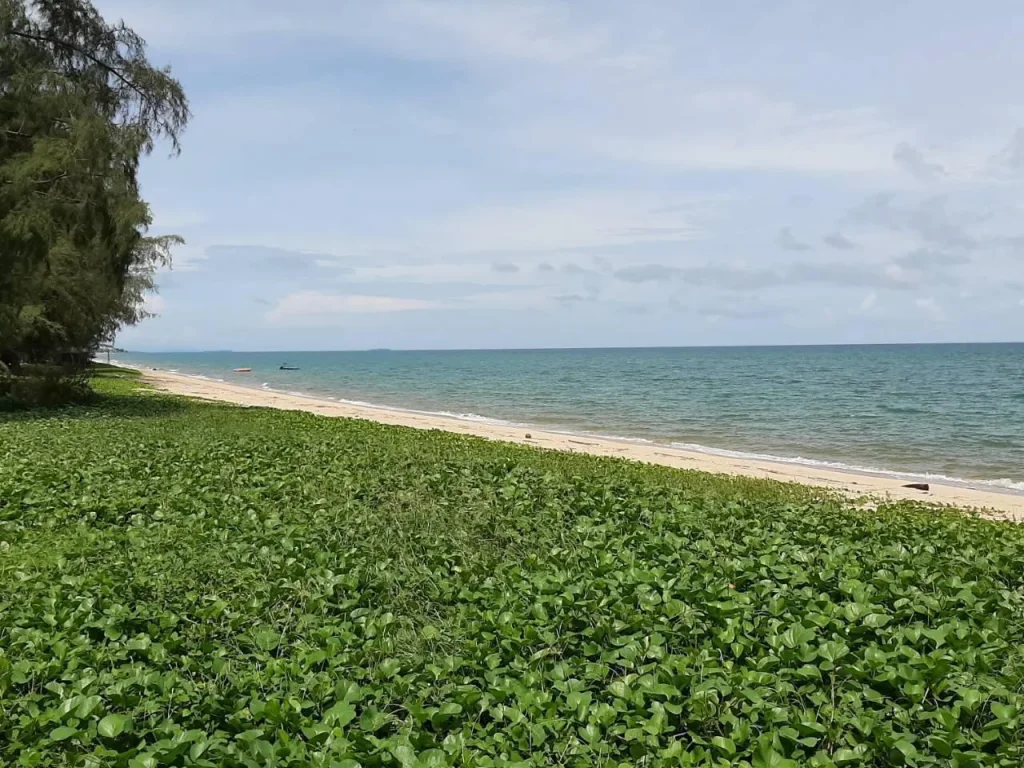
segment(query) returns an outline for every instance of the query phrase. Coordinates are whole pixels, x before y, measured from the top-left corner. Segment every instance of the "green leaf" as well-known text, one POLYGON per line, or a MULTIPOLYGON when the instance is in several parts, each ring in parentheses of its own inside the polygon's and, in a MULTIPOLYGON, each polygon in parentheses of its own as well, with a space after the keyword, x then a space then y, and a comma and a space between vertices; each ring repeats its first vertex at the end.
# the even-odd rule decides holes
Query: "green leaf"
POLYGON ((63 741, 69 739, 77 733, 77 729, 67 726, 62 726, 52 730, 49 735, 49 738, 54 741, 63 741))
POLYGON ((895 749, 901 753, 905 762, 909 765, 915 765, 915 759, 918 753, 916 747, 909 741, 905 739, 899 739, 893 745, 895 749))
POLYGON ((268 652, 274 650, 279 646, 281 639, 281 632, 270 629, 265 629, 256 633, 253 638, 255 645, 262 650, 268 652))
POLYGON ((819 648, 818 653, 820 657, 833 664, 837 662, 848 654, 850 649, 844 642, 829 641, 822 644, 819 648))
POLYGON ((209 747, 210 743, 204 739, 194 742, 189 751, 190 758, 194 761, 198 760, 205 752, 209 747))
POLYGON ((370 734, 375 734, 390 722, 388 715, 379 711, 376 707, 369 707, 364 710, 359 722, 360 729, 364 732, 370 734))
POLYGON ((769 744, 763 743, 754 754, 753 763, 753 768, 797 768, 797 764, 793 761, 786 758, 774 750, 769 744))
POLYGON ((348 702, 358 702, 363 698, 364 694, 362 689, 357 683, 350 681, 342 681, 335 686, 335 690, 336 694, 341 701, 348 702))
POLYGON ((843 613, 846 619, 851 622, 855 621, 862 616, 870 612, 869 606, 859 603, 846 603, 843 608, 843 613))
POLYGON ((98 725, 97 731, 99 735, 105 738, 115 738, 121 734, 125 729, 130 719, 122 714, 109 714, 101 719, 98 725))
POLYGON ((684 752, 684 747, 683 742, 677 739, 670 742, 668 746, 659 752, 659 757, 665 760, 677 758, 684 752))
POLYGON ((354 705, 346 701, 343 701, 336 704, 326 711, 324 715, 324 722, 337 727, 343 727, 353 720, 356 715, 356 709, 354 705))
POLYGON ((403 768, 416 768, 417 764, 417 760, 415 750, 411 747, 407 745, 397 745, 391 748, 391 753, 403 768))
POLYGON ((430 749, 418 755, 416 764, 418 768, 443 768, 448 765, 448 761, 444 752, 438 749, 430 749))
POLYGON ((711 740, 712 745, 727 756, 733 756, 736 752, 736 746, 732 739, 720 736, 716 736, 711 740))
POLYGON ((1017 709, 1012 706, 993 701, 990 705, 991 710, 993 714, 999 721, 1006 722, 1014 721, 1017 715, 1017 709))
POLYGON ((87 718, 96 708, 100 704, 101 700, 99 696, 92 695, 92 696, 83 697, 75 708, 74 713, 75 717, 82 719, 87 718))
POLYGON ((815 637, 814 631, 799 624, 795 624, 785 631, 780 637, 782 642, 787 648, 794 649, 812 641, 815 637))
POLYGON ((863 624, 871 628, 880 628, 888 624, 891 620, 891 616, 879 613, 869 613, 863 617, 863 624))
POLYGON ((608 690, 611 692, 613 696, 620 698, 628 698, 630 695, 630 690, 628 685, 622 678, 614 681, 608 686, 608 690))
POLYGON ((964 705, 968 710, 973 710, 976 706, 984 697, 980 691, 973 689, 962 689, 958 692, 964 705))

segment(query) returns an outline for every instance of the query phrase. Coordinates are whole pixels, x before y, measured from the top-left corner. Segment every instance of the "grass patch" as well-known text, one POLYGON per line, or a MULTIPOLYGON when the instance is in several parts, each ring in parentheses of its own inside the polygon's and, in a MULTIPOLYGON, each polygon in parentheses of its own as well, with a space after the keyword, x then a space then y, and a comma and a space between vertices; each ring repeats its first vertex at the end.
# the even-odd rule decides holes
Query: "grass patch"
POLYGON ((0 763, 21 765, 216 766, 668 765, 749 766, 1020 766, 1024 631, 1024 528, 906 503, 861 511, 825 491, 759 480, 721 477, 309 414, 211 404, 142 391, 119 373, 95 381, 104 399, 80 408, 0 417, 0 763))
POLYGON ((92 362, 89 369, 90 376, 94 379, 107 379, 111 378, 128 379, 136 380, 140 378, 141 374, 139 370, 98 362, 92 362))

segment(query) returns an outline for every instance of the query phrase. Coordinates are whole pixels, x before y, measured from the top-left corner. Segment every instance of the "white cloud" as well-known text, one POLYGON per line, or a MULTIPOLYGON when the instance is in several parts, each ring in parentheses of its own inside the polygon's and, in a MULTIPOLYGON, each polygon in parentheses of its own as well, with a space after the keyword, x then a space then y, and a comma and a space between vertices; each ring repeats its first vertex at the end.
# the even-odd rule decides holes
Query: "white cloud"
POLYGON ((493 309, 516 310, 535 310, 553 306, 556 300, 554 292, 551 288, 537 288, 530 290, 518 290, 489 292, 476 294, 451 302, 450 307, 460 309, 493 309))
POLYGON ((415 283, 425 285, 445 283, 474 283, 482 285, 494 284, 511 285, 531 283, 532 278, 522 270, 518 272, 496 272, 490 263, 485 261, 471 262, 442 261, 426 263, 355 267, 346 278, 353 282, 392 282, 415 283))
POLYGON ((537 0, 483 4, 469 0, 385 0, 380 3, 337 3, 330 0, 296 0, 286 8, 270 0, 223 0, 216 4, 178 0, 148 3, 143 7, 127 0, 96 0, 105 15, 126 17, 150 42, 182 51, 206 51, 213 42, 223 47, 242 46, 253 37, 267 35, 302 40, 309 43, 326 41, 371 49, 386 48, 391 55, 414 59, 472 61, 477 63, 498 58, 541 63, 559 63, 586 56, 600 55, 604 42, 601 30, 578 24, 561 4, 537 0), (225 16, 236 23, 223 24, 225 16))
POLYGON ((875 291, 870 291, 863 299, 858 306, 856 310, 857 313, 862 314, 868 313, 877 303, 878 296, 875 291))
POLYGON ((776 238, 776 242, 778 246, 786 250, 804 251, 809 249, 809 245, 801 240, 795 235, 790 227, 783 227, 776 238))
POLYGON ((893 151, 893 160, 897 166, 904 170, 920 182, 932 182, 946 174, 946 170, 942 164, 931 159, 919 149, 906 142, 900 142, 893 151))
MULTIPOLYGON (((823 108, 795 103, 758 88, 695 83, 672 36, 688 32, 688 16, 665 4, 627 14, 545 0, 499 2, 396 0, 391 2, 331 4, 298 0, 287 13, 276 4, 257 0, 236 8, 230 25, 217 20, 224 12, 218 4, 179 2, 142 9, 107 0, 100 7, 123 13, 151 40, 182 51, 223 49, 272 34, 281 43, 340 46, 351 51, 365 50, 396 59, 442 61, 461 70, 485 95, 464 114, 433 112, 426 121, 450 132, 454 126, 468 126, 475 138, 487 137, 499 151, 541 152, 566 165, 588 165, 598 161, 676 172, 695 169, 893 174, 892 151, 907 133, 872 107, 823 108)), ((324 96, 330 89, 321 82, 305 85, 323 93, 300 100, 301 125, 351 124, 350 102, 324 96)), ((252 124, 259 133, 289 137, 291 124, 276 131, 279 122, 293 118, 292 111, 271 103, 252 124)), ((225 131, 233 136, 239 113, 222 94, 208 107, 224 114, 225 131)))
POLYGON ((894 281, 904 281, 906 278, 906 270, 901 266, 897 264, 887 264, 884 269, 884 274, 890 279, 894 281))
POLYGON ((158 314, 162 313, 166 308, 167 304, 164 298, 155 293, 148 293, 145 298, 143 306, 144 310, 149 313, 158 314))
POLYGON ((529 310, 554 307, 557 303, 557 287, 482 292, 443 300, 405 298, 389 296, 353 294, 336 294, 317 291, 301 291, 284 296, 264 317, 265 322, 277 326, 323 326, 332 324, 344 315, 366 315, 438 310, 458 311, 483 309, 492 310, 529 310))
POLYGON ((1024 170, 1024 128, 1018 128, 1007 144, 990 159, 990 169, 995 176, 1012 177, 1019 176, 1024 170))
MULTIPOLYGON (((481 3, 470 0, 440 3, 421 0, 406 0, 398 4, 397 17, 413 31, 412 38, 404 42, 414 45, 419 55, 492 59, 497 57, 541 63, 559 63, 601 55, 605 42, 599 32, 574 23, 566 8, 555 3, 526 0, 515 3, 481 3), (430 33, 425 40, 414 32, 428 29, 430 33)), ((386 31, 389 41, 393 39, 393 31, 386 31)))
POLYGON ((272 324, 300 324, 305 321, 349 314, 374 314, 434 309, 441 308, 442 304, 433 301, 381 296, 331 294, 312 291, 303 291, 288 295, 279 301, 273 309, 265 315, 265 320, 272 324))
POLYGON ((936 320, 940 319, 944 317, 943 309, 934 297, 922 297, 915 299, 914 304, 919 310, 936 320))
POLYGON ((453 213, 437 221, 426 222, 421 238, 438 250, 453 253, 497 250, 506 251, 551 250, 670 240, 679 241, 701 238, 704 233, 701 221, 720 201, 712 198, 667 205, 672 200, 649 194, 625 192, 566 196, 519 204, 481 206, 453 213))
MULTIPOLYGON (((301 232, 294 237, 279 237, 274 244, 290 250, 338 254, 337 266, 371 265, 359 273, 367 278, 386 271, 391 277, 421 275, 430 282, 477 278, 479 282, 493 282, 492 262, 559 261, 550 252, 561 251, 564 262, 581 259, 572 249, 606 248, 648 243, 681 243, 706 238, 709 228, 729 203, 729 196, 717 192, 698 196, 626 190, 596 191, 550 195, 523 202, 465 206, 431 217, 408 218, 395 224, 388 234, 377 237, 312 238, 301 232)), ((257 247, 267 242, 267 236, 250 233, 232 240, 232 245, 257 247)), ((515 275, 503 275, 507 283, 515 275)))
POLYGON ((689 101, 685 98, 640 104, 624 111, 617 132, 582 133, 584 142, 595 152, 618 160, 675 170, 748 170, 891 175, 890 151, 900 132, 871 110, 855 109, 820 112, 770 100, 750 92, 739 97, 725 93, 721 98, 689 101), (651 133, 651 126, 662 126, 662 134, 651 133))

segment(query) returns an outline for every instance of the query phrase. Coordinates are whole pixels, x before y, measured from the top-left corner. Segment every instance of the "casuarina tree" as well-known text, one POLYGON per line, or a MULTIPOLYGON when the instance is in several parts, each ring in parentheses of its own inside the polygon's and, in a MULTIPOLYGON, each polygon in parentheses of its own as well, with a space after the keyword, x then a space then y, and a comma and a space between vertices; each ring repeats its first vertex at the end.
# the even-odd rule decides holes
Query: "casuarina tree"
POLYGON ((154 67, 146 58, 144 41, 122 22, 105 21, 88 0, 0 0, 0 361, 15 371, 24 363, 84 360, 120 327, 145 317, 144 293, 152 288, 155 269, 168 262, 175 236, 147 237, 152 212, 140 194, 138 175, 140 159, 164 143, 175 155, 190 112, 183 89, 167 68, 154 67))

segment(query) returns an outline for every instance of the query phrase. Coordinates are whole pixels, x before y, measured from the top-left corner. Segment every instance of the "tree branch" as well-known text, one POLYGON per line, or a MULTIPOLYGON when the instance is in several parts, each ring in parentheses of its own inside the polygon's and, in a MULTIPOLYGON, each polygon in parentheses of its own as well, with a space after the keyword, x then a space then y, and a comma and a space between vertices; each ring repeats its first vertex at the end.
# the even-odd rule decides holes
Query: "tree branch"
POLYGON ((42 35, 37 35, 27 32, 12 30, 8 32, 13 36, 63 47, 71 50, 83 56, 113 75, 125 85, 135 91, 139 96, 148 101, 150 97, 146 92, 115 68, 99 59, 87 51, 72 43, 53 37, 42 35))

